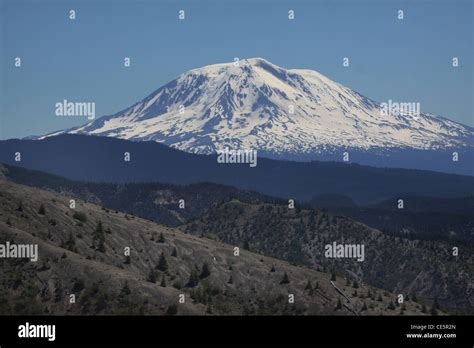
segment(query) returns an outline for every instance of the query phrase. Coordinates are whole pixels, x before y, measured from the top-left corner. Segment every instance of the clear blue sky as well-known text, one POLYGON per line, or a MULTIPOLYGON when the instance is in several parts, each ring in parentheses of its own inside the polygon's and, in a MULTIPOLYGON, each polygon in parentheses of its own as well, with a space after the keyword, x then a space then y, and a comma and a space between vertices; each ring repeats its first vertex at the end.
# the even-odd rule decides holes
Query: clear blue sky
POLYGON ((234 57, 246 58, 261 56, 283 67, 313 69, 375 100, 420 101, 422 111, 436 113, 474 127, 473 102, 473 0, 360 0, 309 0, 305 1, 261 0, 206 0, 134 1, 0 0, 2 6, 0 19, 1 33, 1 108, 0 139, 20 137, 62 129, 87 122, 85 118, 55 117, 54 104, 63 100, 95 102, 97 117, 118 112, 189 69, 209 64, 232 61, 234 57), (123 68, 124 56, 132 57, 132 68, 123 68), (460 67, 453 69, 450 61, 453 56, 459 57, 460 67), (350 68, 343 68, 341 63, 344 56, 350 57, 350 68), (295 10, 296 19, 290 22, 287 18, 289 8, 295 10), (398 9, 405 10, 405 18, 402 22, 396 19, 398 9), (22 66, 19 70, 13 64, 16 56, 22 57, 22 66), (76 21, 68 20, 69 9, 76 9, 76 21), (179 9, 186 10, 186 20, 178 21, 179 9))

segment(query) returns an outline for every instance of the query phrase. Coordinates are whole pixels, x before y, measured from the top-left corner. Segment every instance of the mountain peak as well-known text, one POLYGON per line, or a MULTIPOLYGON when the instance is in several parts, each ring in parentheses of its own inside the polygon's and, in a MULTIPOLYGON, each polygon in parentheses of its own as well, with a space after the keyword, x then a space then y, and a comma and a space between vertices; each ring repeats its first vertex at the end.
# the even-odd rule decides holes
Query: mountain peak
POLYGON ((188 71, 157 90, 141 101, 116 114, 104 117, 65 132, 108 136, 126 139, 156 141, 188 152, 208 154, 225 147, 255 149, 268 153, 305 156, 339 148, 374 149, 400 148, 427 149, 472 146, 474 137, 472 129, 447 119, 422 113, 416 118, 409 115, 382 115, 380 104, 314 71, 282 68, 261 57, 255 57, 234 62, 210 65, 188 71))
POLYGON ((258 67, 265 69, 277 69, 286 70, 263 58, 259 57, 250 58, 237 60, 231 62, 219 63, 203 66, 204 67, 195 68, 183 74, 184 75, 196 73, 205 74, 212 74, 229 72, 230 73, 241 73, 246 72, 248 68, 252 69, 258 67))
POLYGON ((252 65, 258 65, 256 66, 263 64, 276 66, 276 65, 265 59, 261 57, 256 57, 252 58, 244 59, 244 61, 245 61, 252 65))

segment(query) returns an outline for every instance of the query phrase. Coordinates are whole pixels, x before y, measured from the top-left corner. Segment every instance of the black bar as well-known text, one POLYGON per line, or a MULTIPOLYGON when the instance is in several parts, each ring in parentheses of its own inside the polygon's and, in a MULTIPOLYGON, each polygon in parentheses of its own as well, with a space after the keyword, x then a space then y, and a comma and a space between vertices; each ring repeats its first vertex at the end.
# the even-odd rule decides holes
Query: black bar
POLYGON ((193 317, 162 317, 96 316, 92 317, 78 316, 15 316, 11 317, 1 316, 0 321, 0 346, 4 348, 13 345, 19 345, 98 344, 124 344, 128 345, 149 344, 227 344, 231 343, 246 344, 286 344, 290 345, 303 344, 375 344, 448 345, 462 345, 472 347, 474 343, 474 317, 463 316, 416 317, 412 316, 400 317, 333 317, 215 317, 211 316, 193 317), (18 338, 18 327, 26 323, 39 325, 54 324, 56 335, 54 342, 48 342, 47 338, 18 338), (456 338, 407 338, 407 334, 455 334, 456 338), (413 329, 411 325, 426 326, 426 330, 413 329), (434 325, 430 330, 428 325, 434 325), (455 328, 449 329, 452 324, 455 328))

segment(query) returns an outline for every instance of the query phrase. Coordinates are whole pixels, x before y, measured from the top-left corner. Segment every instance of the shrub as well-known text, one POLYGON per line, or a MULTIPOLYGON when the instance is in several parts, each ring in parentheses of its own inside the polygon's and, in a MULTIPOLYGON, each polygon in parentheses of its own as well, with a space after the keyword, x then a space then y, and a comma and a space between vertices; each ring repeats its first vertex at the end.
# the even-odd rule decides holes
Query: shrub
POLYGON ((43 215, 45 215, 45 208, 43 204, 42 203, 38 211, 38 214, 43 215))
POLYGON ((79 212, 74 212, 73 217, 73 218, 83 223, 86 223, 87 221, 87 215, 85 213, 79 212))
POLYGON ((166 313, 168 315, 176 315, 178 313, 178 309, 177 305, 173 304, 169 306, 168 307, 166 313))

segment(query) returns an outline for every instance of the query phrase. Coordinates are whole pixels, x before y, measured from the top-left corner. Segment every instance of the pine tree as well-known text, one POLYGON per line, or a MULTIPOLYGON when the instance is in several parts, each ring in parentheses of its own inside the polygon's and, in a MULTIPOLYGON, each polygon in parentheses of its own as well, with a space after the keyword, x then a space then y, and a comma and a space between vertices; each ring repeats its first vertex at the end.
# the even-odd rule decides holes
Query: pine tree
POLYGON ((355 279, 352 285, 352 287, 356 289, 360 287, 359 286, 358 283, 355 279))
POLYGON ((159 270, 164 272, 168 270, 168 265, 165 257, 163 252, 162 252, 159 259, 158 264, 156 268, 159 270))
POLYGON ((96 228, 94 232, 94 239, 99 239, 103 234, 104 233, 103 228, 101 221, 100 220, 97 224, 96 228))
POLYGON ((276 271, 274 265, 272 265, 272 267, 270 271, 271 273, 272 271, 272 273, 276 271))
POLYGON ((98 241, 98 244, 97 249, 101 252, 105 252, 105 239, 104 230, 101 221, 99 221, 94 232, 93 238, 98 241))
POLYGON ((336 274, 335 273, 331 273, 331 281, 336 281, 336 274))
POLYGON ((337 304, 335 308, 335 310, 339 310, 342 309, 341 299, 339 297, 337 303, 337 304))
POLYGON ((207 277, 211 274, 210 271, 209 267, 207 263, 204 263, 203 267, 202 268, 201 273, 199 277, 201 279, 203 279, 207 277))
POLYGON ((280 282, 280 284, 288 284, 290 282, 289 279, 289 278, 286 272, 285 272, 283 276, 283 278, 280 282))
POLYGON ((175 246, 171 254, 172 257, 177 257, 177 251, 175 246))
POLYGON ((75 251, 75 242, 74 238, 72 234, 70 231, 68 239, 65 244, 66 248, 71 251, 75 251))
POLYGON ((427 309, 425 304, 423 304, 422 307, 421 312, 423 313, 427 313, 427 309))
POLYGON ((160 243, 165 243, 165 241, 163 233, 161 232, 157 242, 160 243))
POLYGON ((363 306, 360 311, 361 312, 367 310, 367 305, 365 301, 364 300, 363 306))
POLYGON ((395 308, 395 306, 392 300, 391 300, 387 308, 390 310, 394 310, 395 308))
POLYGON ((39 210, 38 209, 38 214, 45 215, 45 208, 43 204, 41 204, 39 210))
POLYGON ((233 280, 232 275, 231 275, 228 281, 228 284, 233 284, 233 280))
POLYGON ((197 269, 193 269, 190 274, 189 280, 188 281, 185 287, 192 288, 198 285, 199 281, 199 277, 198 274, 197 269))
POLYGON ((165 277, 163 274, 160 285, 162 287, 166 287, 166 284, 165 277))
POLYGON ((20 212, 24 211, 23 210, 23 205, 22 201, 20 201, 18 206, 16 210, 20 212))
POLYGON ((313 288, 311 283, 310 280, 308 280, 306 286, 305 285, 305 290, 309 290, 307 291, 312 292, 313 288))
POLYGON ((377 301, 381 302, 382 301, 383 301, 381 294, 378 294, 377 301))
POLYGON ((244 242, 243 249, 247 250, 251 249, 250 248, 248 240, 245 240, 244 242))

